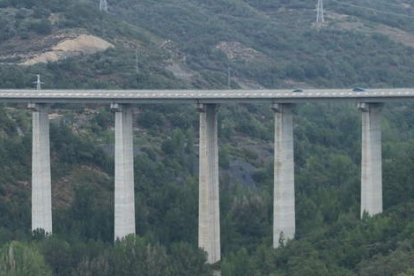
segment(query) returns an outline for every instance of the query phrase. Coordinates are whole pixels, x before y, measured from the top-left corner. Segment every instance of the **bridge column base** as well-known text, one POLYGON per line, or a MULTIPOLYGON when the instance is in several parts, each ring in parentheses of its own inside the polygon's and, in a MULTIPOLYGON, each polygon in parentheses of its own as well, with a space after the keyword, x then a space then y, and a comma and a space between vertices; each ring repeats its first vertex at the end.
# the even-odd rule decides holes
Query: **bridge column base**
POLYGON ((33 111, 32 116, 32 231, 43 229, 47 235, 52 233, 52 206, 51 183, 50 152, 48 106, 44 104, 29 104, 28 108, 33 111))
POLYGON ((208 256, 208 263, 213 264, 221 260, 220 235, 220 220, 219 197, 219 179, 218 156, 217 104, 204 104, 197 107, 200 113, 200 130, 199 153, 199 211, 198 234, 198 243, 199 247, 206 251, 208 256))
POLYGON ((273 230, 273 247, 277 248, 281 245, 285 244, 287 240, 293 239, 295 235, 295 199, 294 176, 294 155, 293 132, 293 117, 292 110, 294 106, 291 104, 274 104, 273 109, 275 113, 275 122, 274 171, 274 207, 273 230))
POLYGON ((129 105, 112 104, 111 108, 115 115, 115 187, 114 192, 115 196, 114 205, 114 240, 122 239, 128 235, 135 234, 135 211, 134 188, 134 167, 133 144, 133 122, 132 109, 129 105))
POLYGON ((359 103, 358 107, 362 114, 362 146, 361 173, 361 218, 366 213, 371 216, 377 214, 382 213, 383 208, 382 195, 382 169, 381 118, 381 111, 383 104, 377 103, 359 103))

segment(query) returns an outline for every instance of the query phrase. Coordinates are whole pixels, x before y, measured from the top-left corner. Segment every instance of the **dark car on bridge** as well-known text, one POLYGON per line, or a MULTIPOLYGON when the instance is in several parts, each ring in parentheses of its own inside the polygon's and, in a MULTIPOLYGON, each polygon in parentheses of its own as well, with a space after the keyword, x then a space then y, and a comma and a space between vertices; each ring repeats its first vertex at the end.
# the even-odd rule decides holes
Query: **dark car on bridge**
POLYGON ((365 92, 365 89, 360 87, 355 87, 354 89, 353 87, 353 92, 365 92))

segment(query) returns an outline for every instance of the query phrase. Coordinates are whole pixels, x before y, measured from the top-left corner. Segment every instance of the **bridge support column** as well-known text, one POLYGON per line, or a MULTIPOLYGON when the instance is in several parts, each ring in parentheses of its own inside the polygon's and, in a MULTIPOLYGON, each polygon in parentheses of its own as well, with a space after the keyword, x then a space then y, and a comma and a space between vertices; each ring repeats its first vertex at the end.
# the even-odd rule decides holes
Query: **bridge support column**
POLYGON ((381 114, 382 104, 378 103, 361 103, 357 105, 362 114, 362 146, 361 173, 361 218, 366 213, 371 216, 382 212, 383 208, 382 203, 382 169, 381 118, 381 114))
POLYGON ((208 255, 208 263, 213 264, 221 260, 220 235, 220 220, 219 197, 219 179, 218 156, 218 141, 217 118, 217 104, 203 104, 198 106, 200 114, 200 130, 199 153, 199 214, 198 237, 198 243, 199 247, 206 251, 208 255))
POLYGON ((32 231, 43 229, 47 235, 52 233, 52 206, 51 183, 50 152, 49 129, 49 124, 48 111, 49 107, 45 104, 29 104, 28 108, 33 111, 32 116, 32 231))
POLYGON ((113 104, 110 106, 115 115, 115 187, 114 192, 115 196, 114 205, 114 240, 122 239, 130 234, 135 234, 135 211, 134 188, 134 167, 133 144, 133 130, 132 109, 129 105, 113 104))
POLYGON ((295 235, 295 200, 294 177, 294 155, 293 132, 293 116, 292 112, 293 104, 274 104, 273 109, 275 113, 275 138, 274 155, 275 159, 274 164, 274 206, 273 229, 273 247, 277 248, 288 240, 293 239, 295 235))

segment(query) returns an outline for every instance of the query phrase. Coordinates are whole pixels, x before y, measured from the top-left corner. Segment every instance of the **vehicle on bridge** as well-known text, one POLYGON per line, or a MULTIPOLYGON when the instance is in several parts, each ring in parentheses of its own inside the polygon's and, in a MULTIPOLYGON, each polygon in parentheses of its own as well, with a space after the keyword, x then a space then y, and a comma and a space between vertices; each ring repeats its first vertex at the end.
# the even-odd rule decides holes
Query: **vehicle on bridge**
POLYGON ((355 87, 354 89, 353 87, 353 92, 365 92, 365 89, 360 87, 355 87))

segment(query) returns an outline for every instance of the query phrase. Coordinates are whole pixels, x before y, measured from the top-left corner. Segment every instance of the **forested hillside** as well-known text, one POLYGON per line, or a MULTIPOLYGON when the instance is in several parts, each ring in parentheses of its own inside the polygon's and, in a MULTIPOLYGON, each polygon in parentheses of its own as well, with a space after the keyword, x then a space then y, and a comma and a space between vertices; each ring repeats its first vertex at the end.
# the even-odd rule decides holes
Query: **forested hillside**
MULTIPOLYGON (((371 218, 359 219, 360 183, 360 115, 355 105, 348 103, 302 104, 295 107, 295 157, 297 238, 278 250, 272 249, 273 157, 273 114, 270 104, 221 105, 219 115, 221 229, 223 260, 213 268, 205 264, 205 256, 197 247, 198 175, 198 115, 193 105, 137 105, 134 116, 135 182, 137 237, 113 245, 113 115, 107 106, 55 105, 51 113, 51 142, 54 236, 45 238, 41 233, 30 233, 31 112, 22 105, 1 105, 0 111, 0 275, 67 275, 212 275, 213 269, 221 269, 222 275, 414 275, 414 116, 412 103, 392 103, 383 108, 383 162, 384 214, 371 218)), ((0 88, 32 88, 36 74, 41 74, 44 88, 143 88, 148 89, 167 88, 249 88, 414 87, 414 12, 410 2, 401 0, 325 1, 326 21, 321 27, 314 26, 316 1, 284 0, 159 0, 130 0, 108 1, 110 12, 99 12, 99 1, 85 0, 64 1, 0 0, 0 88)))

